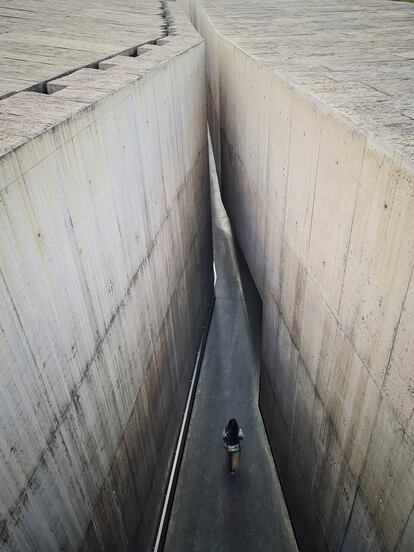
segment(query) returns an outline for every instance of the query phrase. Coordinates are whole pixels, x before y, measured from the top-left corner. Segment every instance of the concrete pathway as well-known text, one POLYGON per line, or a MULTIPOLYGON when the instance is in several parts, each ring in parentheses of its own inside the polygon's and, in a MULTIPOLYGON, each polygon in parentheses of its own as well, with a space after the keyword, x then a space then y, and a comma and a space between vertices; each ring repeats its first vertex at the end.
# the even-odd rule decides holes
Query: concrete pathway
POLYGON ((261 300, 238 248, 234 241, 228 219, 220 199, 216 175, 212 175, 212 197, 214 252, 217 273, 216 302, 207 343, 170 521, 165 548, 166 552, 281 551, 288 551, 297 549, 258 406, 258 391, 261 339, 261 300), (240 470, 233 478, 228 472, 226 456, 221 439, 222 429, 230 417, 236 417, 245 434, 240 470))

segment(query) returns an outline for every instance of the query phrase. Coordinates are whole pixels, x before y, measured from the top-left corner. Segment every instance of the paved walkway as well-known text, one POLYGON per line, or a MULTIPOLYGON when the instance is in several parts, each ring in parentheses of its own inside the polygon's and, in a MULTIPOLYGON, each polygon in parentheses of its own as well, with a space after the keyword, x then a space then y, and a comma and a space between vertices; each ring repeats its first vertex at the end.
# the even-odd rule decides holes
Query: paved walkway
POLYGON ((228 219, 221 203, 215 174, 212 180, 212 193, 214 252, 217 273, 216 302, 203 362, 191 421, 168 532, 165 551, 170 552, 283 551, 296 550, 296 545, 257 403, 260 360, 261 328, 261 301, 240 252, 233 239, 228 219), (237 418, 246 435, 241 460, 240 471, 233 478, 228 472, 225 452, 221 440, 222 428, 230 417, 237 418))

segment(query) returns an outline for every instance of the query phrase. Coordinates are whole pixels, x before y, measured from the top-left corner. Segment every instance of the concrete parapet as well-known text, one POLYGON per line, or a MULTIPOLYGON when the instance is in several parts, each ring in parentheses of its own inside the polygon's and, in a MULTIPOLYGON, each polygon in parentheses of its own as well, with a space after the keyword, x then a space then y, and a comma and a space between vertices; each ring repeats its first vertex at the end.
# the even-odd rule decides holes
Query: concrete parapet
POLYGON ((412 224, 414 205, 413 123, 410 114, 410 82, 406 31, 414 18, 414 6, 388 2, 303 3, 297 2, 237 2, 222 5, 212 0, 195 0, 182 3, 205 40, 209 119, 223 198, 238 240, 263 299, 264 307, 260 404, 300 548, 304 550, 412 550, 414 543, 414 404, 412 359, 414 354, 414 232, 412 224), (387 28, 394 30, 387 49, 381 43, 387 28))
POLYGON ((101 63, 101 69, 87 68, 47 83, 48 94, 21 92, 0 101, 0 293, 1 297, 0 338, 0 458, 0 550, 150 550, 187 391, 213 287, 211 233, 204 79, 204 44, 175 4, 169 11, 177 33, 139 56, 118 56, 101 63))

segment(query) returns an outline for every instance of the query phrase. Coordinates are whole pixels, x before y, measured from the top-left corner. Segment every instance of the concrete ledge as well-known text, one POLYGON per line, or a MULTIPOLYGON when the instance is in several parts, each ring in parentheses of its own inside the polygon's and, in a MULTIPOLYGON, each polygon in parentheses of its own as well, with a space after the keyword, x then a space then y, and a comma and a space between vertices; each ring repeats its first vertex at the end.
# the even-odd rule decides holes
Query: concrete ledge
POLYGON ((93 105, 107 95, 118 90, 140 78, 149 72, 159 69, 173 57, 181 54, 190 48, 200 43, 201 39, 176 4, 171 8, 167 5, 165 9, 170 19, 177 18, 177 34, 168 38, 160 45, 149 44, 135 51, 135 57, 117 56, 99 63, 99 69, 84 68, 57 79, 51 80, 45 85, 47 94, 41 94, 34 92, 22 92, 6 99, 0 100, 0 123, 2 132, 0 138, 0 158, 33 138, 79 112, 84 108, 93 105))
POLYGON ((80 0, 75 0, 69 4, 60 0, 39 3, 25 0, 16 0, 12 3, 2 0, 0 4, 0 60, 2 69, 0 77, 0 98, 34 87, 55 77, 88 65, 162 37, 166 35, 165 9, 162 1, 144 0, 138 4, 125 0, 104 1, 96 2, 92 0, 86 5, 80 0))

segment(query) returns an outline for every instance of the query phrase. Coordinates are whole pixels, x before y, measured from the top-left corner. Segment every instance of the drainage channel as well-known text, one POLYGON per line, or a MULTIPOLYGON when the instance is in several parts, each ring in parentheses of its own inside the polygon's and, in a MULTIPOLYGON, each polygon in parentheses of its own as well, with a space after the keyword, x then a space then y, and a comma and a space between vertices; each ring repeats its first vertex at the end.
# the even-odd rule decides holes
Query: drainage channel
POLYGON ((206 324, 203 328, 203 332, 191 380, 185 408, 179 434, 168 484, 154 547, 154 552, 161 552, 164 548, 166 535, 177 482, 183 454, 194 401, 202 362, 214 306, 215 299, 214 290, 210 301, 206 324))

